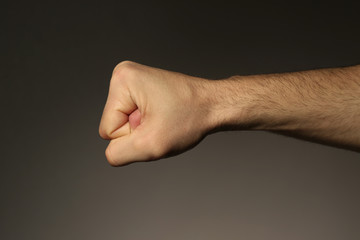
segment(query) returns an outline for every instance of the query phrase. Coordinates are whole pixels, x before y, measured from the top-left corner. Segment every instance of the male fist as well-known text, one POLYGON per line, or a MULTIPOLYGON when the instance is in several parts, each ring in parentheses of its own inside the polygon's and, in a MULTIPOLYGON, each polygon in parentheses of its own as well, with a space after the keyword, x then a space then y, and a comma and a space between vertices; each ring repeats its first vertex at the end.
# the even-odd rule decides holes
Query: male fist
POLYGON ((146 66, 128 61, 124 61, 116 66, 112 76, 107 100, 100 123, 99 132, 101 137, 110 141, 105 153, 108 162, 114 166, 118 166, 138 161, 144 161, 155 160, 175 155, 190 149, 200 142, 211 129, 210 111, 207 87, 211 81, 199 78, 146 66))

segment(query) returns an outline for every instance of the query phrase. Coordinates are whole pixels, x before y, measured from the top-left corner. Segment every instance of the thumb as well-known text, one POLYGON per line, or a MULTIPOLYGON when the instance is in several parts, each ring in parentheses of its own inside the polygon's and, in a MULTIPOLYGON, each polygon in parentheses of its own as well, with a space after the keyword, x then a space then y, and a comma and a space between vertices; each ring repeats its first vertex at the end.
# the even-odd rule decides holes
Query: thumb
POLYGON ((132 162, 155 160, 159 158, 163 155, 161 144, 157 144, 156 137, 152 131, 146 131, 149 129, 146 124, 142 124, 138 125, 136 129, 131 132, 131 133, 115 139, 111 140, 105 152, 106 157, 109 163, 113 166, 120 166, 128 164, 132 162))

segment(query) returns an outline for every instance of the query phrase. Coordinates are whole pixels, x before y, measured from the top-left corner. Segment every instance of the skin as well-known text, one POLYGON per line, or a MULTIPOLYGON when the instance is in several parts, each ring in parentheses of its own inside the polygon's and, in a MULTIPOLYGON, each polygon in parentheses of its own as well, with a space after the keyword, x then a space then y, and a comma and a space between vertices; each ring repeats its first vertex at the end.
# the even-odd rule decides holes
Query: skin
POLYGON ((113 166, 120 166, 135 162, 156 160, 176 155, 190 149, 198 144, 206 135, 225 130, 264 130, 360 152, 360 65, 351 67, 315 70, 290 73, 243 76, 236 76, 220 80, 209 80, 151 67, 128 61, 124 61, 115 67, 110 83, 109 92, 99 127, 99 133, 102 138, 110 141, 105 153, 108 162, 113 166))

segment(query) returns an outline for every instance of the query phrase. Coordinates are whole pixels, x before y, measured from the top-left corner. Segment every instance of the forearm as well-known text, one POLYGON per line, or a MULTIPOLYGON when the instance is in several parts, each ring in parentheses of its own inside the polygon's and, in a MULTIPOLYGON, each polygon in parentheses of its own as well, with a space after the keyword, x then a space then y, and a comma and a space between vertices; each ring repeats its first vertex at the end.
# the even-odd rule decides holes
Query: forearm
POLYGON ((289 73, 246 76, 237 76, 218 81, 208 81, 207 87, 212 108, 211 117, 214 131, 230 129, 266 130, 338 146, 345 147, 360 151, 360 65, 354 67, 326 69, 289 73))

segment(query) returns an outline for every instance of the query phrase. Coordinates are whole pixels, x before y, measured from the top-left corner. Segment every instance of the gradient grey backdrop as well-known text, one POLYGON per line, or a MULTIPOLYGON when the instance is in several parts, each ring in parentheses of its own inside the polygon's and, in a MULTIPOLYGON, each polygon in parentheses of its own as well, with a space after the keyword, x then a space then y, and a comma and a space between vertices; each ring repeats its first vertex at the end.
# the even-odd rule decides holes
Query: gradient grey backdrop
POLYGON ((325 5, 240 3, 233 5, 220 2, 215 5, 206 4, 127 1, 67 3, 61 1, 49 3, 9 1, 1 5, 1 125, 2 129, 1 150, 1 184, 0 239, 122 239, 126 240, 157 239, 252 239, 307 239, 344 239, 351 240, 360 239, 360 153, 329 147, 264 132, 224 132, 209 136, 195 148, 181 155, 157 162, 133 164, 122 168, 112 168, 106 161, 104 154, 107 143, 98 136, 98 126, 107 94, 112 69, 118 62, 128 59, 148 65, 212 79, 224 78, 236 74, 258 74, 360 64, 360 25, 358 8, 354 5, 325 5))

